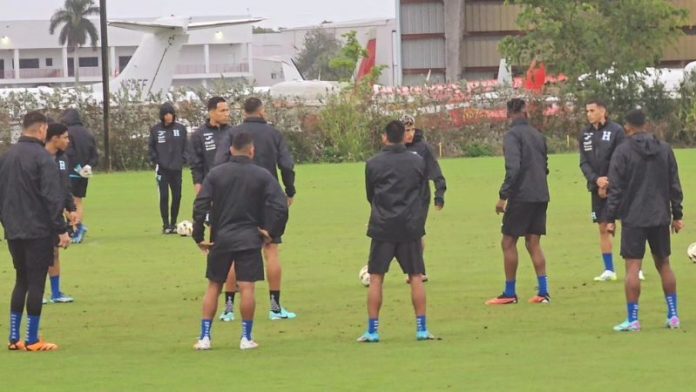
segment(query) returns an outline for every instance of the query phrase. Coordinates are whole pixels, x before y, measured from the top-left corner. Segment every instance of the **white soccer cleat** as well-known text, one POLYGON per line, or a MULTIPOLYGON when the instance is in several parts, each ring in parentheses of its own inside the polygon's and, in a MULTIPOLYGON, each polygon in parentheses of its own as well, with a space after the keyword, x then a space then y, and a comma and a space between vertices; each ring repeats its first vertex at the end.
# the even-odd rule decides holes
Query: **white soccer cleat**
POLYGON ((211 348, 211 341, 209 337, 204 337, 203 339, 199 339, 196 344, 193 345, 194 349, 198 351, 205 350, 210 350, 211 348))
POLYGON ((594 278, 594 281, 602 282, 607 281, 615 281, 617 280, 617 276, 615 272, 607 270, 605 270, 602 274, 594 278))
POLYGON ((249 340, 245 337, 242 337, 240 341, 240 349, 242 350, 246 350, 255 349, 259 346, 258 345, 254 340, 249 340))
POLYGON ((642 270, 640 270, 639 273, 639 280, 643 281, 645 280, 645 276, 642 270))

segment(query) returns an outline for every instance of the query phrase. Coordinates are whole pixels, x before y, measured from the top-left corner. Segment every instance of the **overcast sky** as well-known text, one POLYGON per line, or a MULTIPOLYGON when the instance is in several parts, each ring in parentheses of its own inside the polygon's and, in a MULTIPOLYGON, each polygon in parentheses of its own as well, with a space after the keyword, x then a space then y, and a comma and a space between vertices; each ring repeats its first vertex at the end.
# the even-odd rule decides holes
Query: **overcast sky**
MULTIPOLYGON (((395 0, 219 0, 168 0, 164 1, 142 0, 107 0, 107 9, 109 18, 148 17, 157 17, 171 14, 187 16, 234 15, 252 14, 252 16, 268 18, 261 25, 267 27, 292 27, 318 24, 325 20, 336 21, 389 17, 395 17, 395 0), (167 8, 163 9, 162 4, 166 4, 167 8)), ((64 0, 0 0, 0 20, 49 19, 53 12, 64 4, 64 0)), ((95 0, 96 5, 100 2, 95 0)))

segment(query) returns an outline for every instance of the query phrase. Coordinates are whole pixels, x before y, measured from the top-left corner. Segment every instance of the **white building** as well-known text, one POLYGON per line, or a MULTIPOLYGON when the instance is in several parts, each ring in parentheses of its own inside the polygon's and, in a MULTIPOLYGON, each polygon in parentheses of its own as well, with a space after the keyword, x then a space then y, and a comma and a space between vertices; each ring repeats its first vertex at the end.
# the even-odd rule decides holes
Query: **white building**
MULTIPOLYGON (((59 27, 54 35, 49 35, 49 20, 37 21, 0 21, 0 87, 68 86, 74 84, 74 66, 73 54, 65 47, 58 44, 59 27)), ((252 43, 252 25, 248 24, 209 30, 191 31, 188 43, 183 46, 173 78, 173 85, 199 85, 207 81, 222 78, 253 80, 252 43)), ((112 77, 117 76, 126 65, 143 38, 141 33, 109 26, 110 66, 112 77)), ((88 47, 78 48, 80 82, 93 83, 101 81, 101 54, 99 48, 88 47)), ((193 21, 212 21, 245 18, 238 16, 218 16, 214 17, 194 17, 193 21)), ((92 20, 99 31, 99 20, 92 20)), ((151 20, 136 17, 134 20, 151 20)))

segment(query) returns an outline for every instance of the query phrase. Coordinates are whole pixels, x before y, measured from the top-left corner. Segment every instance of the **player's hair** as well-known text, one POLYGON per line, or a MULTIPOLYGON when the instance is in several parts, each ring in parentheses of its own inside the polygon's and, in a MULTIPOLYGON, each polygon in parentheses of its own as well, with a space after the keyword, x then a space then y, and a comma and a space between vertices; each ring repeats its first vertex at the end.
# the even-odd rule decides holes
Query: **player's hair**
POLYGON ((605 109, 607 109, 607 107, 606 103, 602 100, 595 98, 588 100, 586 104, 587 105, 595 104, 596 106, 601 107, 605 109))
POLYGON ((401 118, 401 120, 400 120, 405 126, 410 125, 414 125, 415 123, 415 119, 412 115, 406 114, 404 114, 401 118))
POLYGON ((68 132, 68 128, 64 125, 63 124, 54 122, 55 123, 50 123, 47 130, 46 141, 50 141, 53 137, 60 136, 67 132, 68 132))
POLYGON ((646 122, 646 117, 643 111, 639 109, 635 109, 627 113, 625 117, 625 122, 630 125, 639 128, 644 126, 646 122))
POLYGON ((242 132, 236 135, 235 135, 232 142, 232 146, 234 150, 239 151, 243 151, 254 145, 253 144, 253 138, 248 132, 242 132))
POLYGON ((387 136, 387 140, 391 143, 402 143, 404 138, 405 129, 404 125, 401 121, 395 120, 388 123, 385 128, 384 131, 387 136))
POLYGON ((244 103, 244 112, 247 114, 253 114, 258 112, 263 106, 263 102, 258 98, 254 97, 249 97, 251 98, 246 99, 244 103))
POLYGON ((207 105, 208 111, 212 111, 217 109, 218 104, 222 102, 227 102, 225 99, 219 96, 215 96, 215 97, 210 98, 207 103, 207 105))
POLYGON ((24 130, 28 130, 34 126, 38 124, 47 124, 47 119, 45 115, 38 111, 30 111, 23 117, 22 126, 24 130))
POLYGON ((518 114, 523 113, 526 107, 526 104, 524 100, 520 98, 513 98, 507 102, 507 108, 508 114, 518 114))

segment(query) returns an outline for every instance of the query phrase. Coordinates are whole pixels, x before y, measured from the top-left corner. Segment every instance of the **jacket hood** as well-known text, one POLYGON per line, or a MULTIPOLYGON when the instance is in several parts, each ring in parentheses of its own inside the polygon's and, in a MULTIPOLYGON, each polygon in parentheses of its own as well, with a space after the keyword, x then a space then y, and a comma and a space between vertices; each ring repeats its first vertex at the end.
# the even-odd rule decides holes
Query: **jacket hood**
POLYGON ((75 109, 67 109, 63 114, 61 118, 61 122, 66 125, 68 126, 73 125, 81 125, 82 123, 79 112, 75 109))
POLYGON ((650 158, 658 154, 660 150, 660 141, 653 135, 645 133, 641 133, 635 135, 629 139, 631 144, 631 147, 637 152, 644 158, 650 158))
POLYGON ((413 140, 413 143, 417 143, 423 141, 424 136, 423 135, 423 131, 420 129, 416 129, 415 132, 413 140))
POLYGON ((172 114, 174 117, 174 121, 176 121, 176 112, 174 106, 170 103, 166 103, 162 104, 160 108, 160 119, 164 124, 164 116, 167 114, 172 114))

